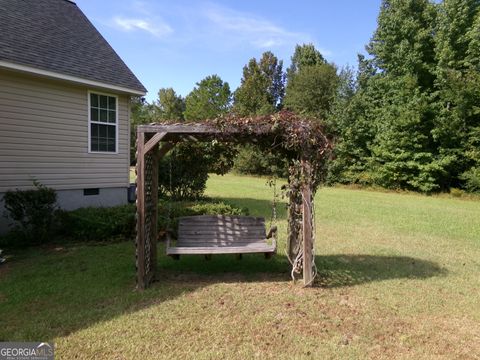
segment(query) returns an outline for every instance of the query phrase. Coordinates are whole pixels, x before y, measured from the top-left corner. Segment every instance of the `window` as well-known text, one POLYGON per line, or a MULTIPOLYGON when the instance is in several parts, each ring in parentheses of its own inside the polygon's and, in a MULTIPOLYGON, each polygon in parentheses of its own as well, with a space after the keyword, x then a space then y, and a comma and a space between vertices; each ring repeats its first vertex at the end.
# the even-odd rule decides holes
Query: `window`
POLYGON ((109 95, 94 93, 89 93, 89 137, 89 152, 117 152, 117 130, 118 122, 117 97, 109 95))

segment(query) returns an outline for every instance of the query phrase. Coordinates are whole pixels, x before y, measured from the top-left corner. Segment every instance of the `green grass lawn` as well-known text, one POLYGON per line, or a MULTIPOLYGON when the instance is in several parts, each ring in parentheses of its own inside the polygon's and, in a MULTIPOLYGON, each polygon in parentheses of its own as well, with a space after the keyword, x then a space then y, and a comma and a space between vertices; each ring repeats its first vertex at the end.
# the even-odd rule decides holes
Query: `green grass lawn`
MULTIPOLYGON (((316 263, 320 272, 314 288, 305 289, 290 281, 289 265, 284 255, 285 244, 286 214, 283 206, 279 213, 280 242, 278 255, 271 260, 255 255, 245 256, 240 262, 232 256, 217 256, 207 263, 202 257, 186 256, 176 262, 165 256, 159 256, 160 281, 145 292, 134 291, 134 246, 132 242, 92 246, 83 245, 35 248, 14 255, 7 265, 0 267, 0 341, 14 340, 55 341, 58 359, 120 359, 180 358, 203 359, 359 359, 363 358, 456 359, 480 359, 480 202, 413 195, 333 188, 323 188, 316 195, 316 216, 317 222, 316 263)), ((249 213, 270 218, 271 192, 264 179, 229 175, 223 177, 213 176, 208 183, 208 195, 251 209, 249 213)))

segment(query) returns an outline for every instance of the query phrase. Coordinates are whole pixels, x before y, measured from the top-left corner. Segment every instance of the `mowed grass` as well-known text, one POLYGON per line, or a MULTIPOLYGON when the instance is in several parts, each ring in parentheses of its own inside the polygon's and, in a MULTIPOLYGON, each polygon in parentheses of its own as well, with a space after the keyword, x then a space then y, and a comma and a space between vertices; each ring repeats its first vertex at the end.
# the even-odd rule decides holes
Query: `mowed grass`
MULTIPOLYGON (((13 340, 54 341, 59 359, 253 359, 392 359, 480 359, 480 202, 411 195, 333 188, 323 188, 316 195, 316 262, 319 272, 314 288, 305 289, 290 281, 289 265, 284 255, 286 231, 286 213, 283 205, 279 210, 280 243, 278 255, 269 261, 255 255, 245 256, 240 262, 232 256, 217 256, 207 262, 201 257, 185 256, 179 262, 159 255, 159 282, 145 292, 134 291, 134 244, 127 242, 98 246, 77 246, 35 248, 15 255, 6 266, 0 267, 0 341, 13 340)), ((250 209, 251 214, 270 218, 272 193, 265 179, 228 175, 223 177, 212 176, 208 184, 208 195, 250 209)))

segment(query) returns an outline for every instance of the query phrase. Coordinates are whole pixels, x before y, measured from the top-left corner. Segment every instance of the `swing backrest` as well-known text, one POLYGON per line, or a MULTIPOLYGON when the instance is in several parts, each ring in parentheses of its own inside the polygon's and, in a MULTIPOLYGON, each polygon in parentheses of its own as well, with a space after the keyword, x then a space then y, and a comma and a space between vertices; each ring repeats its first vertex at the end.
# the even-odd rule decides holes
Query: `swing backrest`
POLYGON ((243 247, 254 247, 260 244, 266 245, 266 238, 265 221, 262 217, 215 215, 203 215, 197 216, 183 217, 179 218, 177 247, 243 247))

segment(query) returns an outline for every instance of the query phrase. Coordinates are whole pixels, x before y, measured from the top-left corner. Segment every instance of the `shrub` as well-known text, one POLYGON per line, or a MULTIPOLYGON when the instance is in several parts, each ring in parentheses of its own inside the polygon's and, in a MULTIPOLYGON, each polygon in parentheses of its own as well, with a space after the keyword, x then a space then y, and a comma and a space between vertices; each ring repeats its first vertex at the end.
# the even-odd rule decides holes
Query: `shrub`
POLYGON ((460 198, 464 196, 465 196, 465 191, 457 188, 450 188, 450 195, 454 197, 460 198))
POLYGON ((472 167, 471 169, 463 173, 460 178, 465 182, 465 186, 464 186, 467 191, 473 193, 480 193, 480 168, 478 167, 476 168, 472 167))
POLYGON ((135 206, 131 204, 127 205, 105 208, 95 208, 91 207, 85 208, 81 208, 67 212, 61 212, 63 235, 71 239, 82 241, 102 241, 120 238, 132 238, 135 231, 135 206))
POLYGON ((45 242, 52 235, 57 205, 56 201, 57 197, 54 190, 46 187, 35 181, 34 182, 35 189, 29 190, 23 190, 7 191, 4 196, 5 207, 7 211, 7 217, 11 219, 15 222, 14 227, 15 236, 18 236, 20 241, 28 244, 41 243, 45 242))
MULTIPOLYGON (((80 241, 111 241, 127 239, 133 239, 135 235, 135 230, 136 222, 135 218, 136 214, 135 206, 132 204, 106 208, 81 208, 73 211, 61 213, 63 229, 63 235, 71 240, 80 241)), ((210 202, 206 201, 196 202, 191 202, 183 201, 170 203, 164 200, 160 200, 158 208, 158 229, 176 228, 178 217, 211 214, 220 214, 243 215, 248 214, 248 210, 239 208, 220 202, 210 202)))
POLYGON ((233 160, 236 150, 228 145, 215 142, 209 143, 188 143, 180 144, 160 161, 159 168, 159 192, 160 196, 172 198, 176 200, 198 199, 203 196, 208 178, 208 173, 224 174, 229 171, 233 164, 233 160))
POLYGON ((205 201, 189 202, 185 201, 169 203, 166 201, 159 201, 158 222, 158 229, 177 229, 178 218, 184 216, 209 215, 248 215, 249 213, 248 208, 239 208, 232 205, 221 202, 213 202, 205 201))
POLYGON ((234 163, 233 169, 236 173, 254 175, 273 175, 281 177, 288 177, 288 161, 277 155, 263 151, 254 145, 246 145, 241 147, 234 163))

